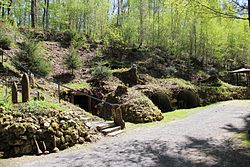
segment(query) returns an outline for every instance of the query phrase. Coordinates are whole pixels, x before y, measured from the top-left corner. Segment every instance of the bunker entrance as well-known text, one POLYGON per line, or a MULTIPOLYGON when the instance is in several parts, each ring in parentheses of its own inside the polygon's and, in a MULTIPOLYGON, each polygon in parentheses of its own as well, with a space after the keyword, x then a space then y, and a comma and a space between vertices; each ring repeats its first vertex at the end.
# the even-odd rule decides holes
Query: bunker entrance
POLYGON ((99 103, 99 102, 93 99, 88 96, 84 95, 73 95, 71 102, 72 103, 79 106, 81 108, 88 112, 93 113, 91 114, 96 115, 97 113, 97 107, 96 107, 99 103))

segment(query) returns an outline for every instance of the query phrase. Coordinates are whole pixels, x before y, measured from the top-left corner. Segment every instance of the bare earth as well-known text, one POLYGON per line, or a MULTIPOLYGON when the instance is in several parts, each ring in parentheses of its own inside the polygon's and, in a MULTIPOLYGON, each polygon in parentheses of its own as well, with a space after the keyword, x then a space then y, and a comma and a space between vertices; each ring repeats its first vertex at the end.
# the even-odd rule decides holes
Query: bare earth
POLYGON ((250 124, 250 101, 228 101, 204 109, 192 111, 196 113, 187 118, 169 123, 170 124, 155 127, 132 130, 113 138, 105 138, 97 143, 91 144, 90 146, 64 151, 57 154, 52 154, 38 157, 32 156, 10 159, 0 159, 0 166, 9 167, 7 166, 24 167, 87 167, 98 166, 96 167, 118 166, 135 167, 140 166, 151 167, 155 166, 170 167, 206 167, 210 166, 217 167, 250 167, 250 149, 240 147, 234 136, 238 132, 247 128, 250 124))

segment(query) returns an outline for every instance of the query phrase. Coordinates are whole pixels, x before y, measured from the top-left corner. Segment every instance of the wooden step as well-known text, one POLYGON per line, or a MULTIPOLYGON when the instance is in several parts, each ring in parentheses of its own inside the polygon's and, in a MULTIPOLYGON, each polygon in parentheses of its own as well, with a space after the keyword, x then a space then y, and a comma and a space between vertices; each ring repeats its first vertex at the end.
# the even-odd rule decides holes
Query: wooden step
POLYGON ((107 128, 100 131, 105 135, 106 135, 113 132, 121 130, 121 126, 115 126, 117 127, 107 128))
POLYGON ((116 126, 114 122, 112 121, 108 121, 110 122, 106 122, 99 124, 96 126, 97 130, 101 131, 101 130, 109 128, 114 127, 116 126))
POLYGON ((119 130, 117 131, 112 132, 108 134, 107 135, 107 136, 112 137, 116 136, 124 132, 124 130, 119 130))

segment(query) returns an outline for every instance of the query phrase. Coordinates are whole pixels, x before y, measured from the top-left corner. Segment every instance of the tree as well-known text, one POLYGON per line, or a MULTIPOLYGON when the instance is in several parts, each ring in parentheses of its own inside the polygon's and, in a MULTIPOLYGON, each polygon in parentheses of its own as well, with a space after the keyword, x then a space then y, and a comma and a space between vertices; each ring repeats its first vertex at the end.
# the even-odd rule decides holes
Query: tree
POLYGON ((64 63, 69 70, 71 70, 72 75, 74 75, 74 70, 76 70, 80 68, 81 66, 81 60, 77 52, 74 48, 70 48, 69 53, 68 55, 67 53, 67 56, 64 61, 64 63))
POLYGON ((46 60, 44 57, 42 46, 41 47, 40 43, 33 41, 27 41, 23 43, 20 48, 21 49, 19 53, 18 53, 14 56, 13 61, 14 65, 19 69, 29 72, 29 71, 39 76, 48 76, 51 71, 52 67, 50 61, 46 60))
POLYGON ((37 0, 31 0, 31 26, 32 28, 36 28, 37 22, 37 0))

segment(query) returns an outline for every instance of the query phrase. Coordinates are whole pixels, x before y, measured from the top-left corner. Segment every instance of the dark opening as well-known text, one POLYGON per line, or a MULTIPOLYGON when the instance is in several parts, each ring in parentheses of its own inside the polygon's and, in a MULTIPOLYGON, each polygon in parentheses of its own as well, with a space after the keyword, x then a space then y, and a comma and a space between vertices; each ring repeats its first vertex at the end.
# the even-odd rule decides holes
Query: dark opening
POLYGON ((91 108, 92 108, 89 103, 92 103, 89 101, 89 97, 82 95, 74 95, 74 104, 76 105, 80 105, 78 106, 82 108, 86 111, 91 112, 91 108))
POLYGON ((73 104, 77 105, 81 108, 88 112, 92 113, 94 115, 98 114, 97 113, 97 106, 99 103, 99 102, 87 96, 83 95, 74 95, 74 100, 73 104))
POLYGON ((177 102, 178 108, 194 108, 200 106, 200 102, 199 98, 193 91, 189 90, 183 90, 182 92, 181 90, 177 96, 177 102))
POLYGON ((153 94, 150 98, 155 105, 163 112, 166 112, 173 111, 173 107, 171 105, 168 95, 162 92, 157 92, 153 94))

